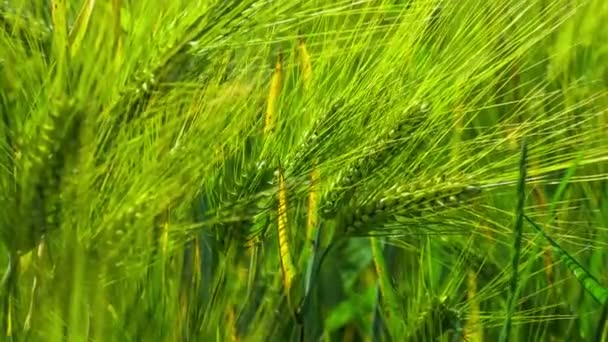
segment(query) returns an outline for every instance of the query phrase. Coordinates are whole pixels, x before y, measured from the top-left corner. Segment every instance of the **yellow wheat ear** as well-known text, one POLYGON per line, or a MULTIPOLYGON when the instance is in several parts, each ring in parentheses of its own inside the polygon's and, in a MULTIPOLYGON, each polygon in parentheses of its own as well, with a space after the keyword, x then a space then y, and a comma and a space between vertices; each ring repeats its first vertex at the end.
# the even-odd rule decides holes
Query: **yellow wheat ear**
POLYGON ((467 287, 467 296, 470 307, 469 318, 467 321, 465 328, 465 335, 468 341, 473 342, 479 342, 483 341, 483 332, 481 328, 480 315, 480 305, 479 300, 477 297, 477 273, 472 269, 467 270, 467 277, 466 281, 467 287))
POLYGON ((310 176, 310 185, 308 197, 307 220, 306 233, 307 237, 307 241, 314 241, 315 232, 318 222, 318 206, 319 202, 318 197, 318 186, 320 175, 317 164, 315 161, 310 176))
POLYGON ((297 47, 300 66, 302 80, 303 80, 304 89, 309 91, 312 81, 313 75, 311 59, 304 39, 300 38, 298 41, 298 45, 297 47))
POLYGON ((287 194, 283 172, 281 168, 279 168, 279 189, 278 212, 278 224, 277 228, 279 248, 279 252, 285 290, 288 296, 290 291, 295 274, 295 269, 292 258, 289 239, 287 212, 287 194))
POLYGON ((236 311, 234 305, 230 305, 227 310, 226 314, 227 318, 227 327, 228 331, 227 332, 228 338, 230 342, 236 342, 240 341, 238 334, 236 323, 237 323, 236 315, 236 311))
POLYGON ((273 76, 272 76, 268 95, 266 113, 264 123, 264 134, 267 135, 273 130, 276 113, 277 104, 280 96, 283 80, 282 54, 279 54, 275 66, 273 76))

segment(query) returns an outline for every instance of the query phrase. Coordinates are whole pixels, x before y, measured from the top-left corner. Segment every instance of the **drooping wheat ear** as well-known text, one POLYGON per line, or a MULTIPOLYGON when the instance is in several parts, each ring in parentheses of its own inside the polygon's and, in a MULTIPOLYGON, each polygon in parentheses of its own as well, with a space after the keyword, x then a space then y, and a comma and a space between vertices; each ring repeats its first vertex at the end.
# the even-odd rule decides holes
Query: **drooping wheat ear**
POLYGON ((279 100, 281 92, 283 81, 283 77, 282 56, 280 53, 277 58, 270 84, 268 96, 267 101, 267 105, 265 117, 264 122, 264 134, 266 135, 273 131, 276 119, 277 107, 279 100))
POLYGON ((331 191, 327 196, 323 210, 324 216, 329 218, 335 215, 344 204, 347 199, 351 198, 354 193, 359 182, 370 175, 374 170, 390 161, 397 153, 404 140, 410 138, 417 128, 419 128, 423 118, 424 110, 418 110, 413 114, 408 116, 397 124, 396 127, 390 130, 376 139, 371 147, 366 151, 365 155, 357 160, 343 172, 339 176, 337 180, 333 185, 331 191))
POLYGON ((457 208, 478 197, 482 188, 461 183, 452 183, 439 180, 435 180, 426 183, 394 186, 376 198, 343 215, 338 222, 339 229, 349 234, 368 234, 372 228, 379 228, 385 224, 398 222, 410 219, 420 218, 426 215, 436 214, 451 208, 457 208))
POLYGON ((533 226, 535 230, 543 236, 551 246, 554 252, 559 258, 560 261, 565 264, 585 290, 588 293, 601 305, 608 305, 608 288, 602 286, 596 278, 588 271, 573 257, 552 238, 538 225, 525 214, 525 219, 533 226))
POLYGON ((279 188, 278 211, 278 221, 277 230, 279 249, 279 253, 282 271, 283 273, 283 281, 285 290, 288 296, 291 289, 293 280, 296 272, 292 257, 290 244, 287 212, 288 208, 287 199, 287 191, 283 171, 279 168, 279 188))
POLYGON ((313 75, 312 65, 310 55, 307 48, 304 38, 299 38, 297 47, 300 67, 301 72, 301 76, 303 83, 304 88, 307 92, 310 89, 312 81, 313 75))
POLYGON ((30 222, 29 230, 31 236, 15 246, 22 253, 31 250, 42 236, 49 230, 59 225, 58 221, 60 208, 59 195, 66 167, 71 161, 78 149, 80 140, 80 132, 82 121, 79 116, 73 116, 73 107, 71 103, 59 103, 53 112, 46 117, 38 131, 36 140, 30 140, 25 146, 25 154, 23 160, 24 171, 27 176, 27 182, 22 195, 29 196, 26 201, 26 207, 29 211, 26 216, 30 222))
MULTIPOLYGON (((204 214, 200 219, 218 222, 213 226, 224 239, 231 240, 236 237, 247 246, 252 247, 255 243, 255 237, 265 229, 267 225, 256 224, 256 219, 263 218, 267 219, 267 215, 262 215, 276 205, 276 179, 274 175, 274 170, 263 160, 256 163, 249 162, 241 163, 235 163, 234 167, 230 164, 224 165, 224 170, 235 168, 240 171, 232 176, 232 172, 225 172, 215 180, 217 186, 222 189, 221 193, 212 195, 210 198, 214 204, 203 210, 204 214), (247 241, 241 241, 242 237, 247 241)), ((232 163, 233 159, 228 159, 225 163, 232 163)))

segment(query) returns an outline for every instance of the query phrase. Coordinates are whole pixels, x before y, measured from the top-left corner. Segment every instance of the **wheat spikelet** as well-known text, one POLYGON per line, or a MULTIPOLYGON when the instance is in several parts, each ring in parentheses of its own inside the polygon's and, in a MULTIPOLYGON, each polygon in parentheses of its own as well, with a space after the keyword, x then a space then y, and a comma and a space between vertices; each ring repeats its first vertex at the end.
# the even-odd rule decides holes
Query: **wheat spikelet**
POLYGON ((320 176, 318 167, 315 163, 311 172, 310 179, 310 185, 308 197, 307 215, 306 235, 308 241, 313 241, 314 237, 314 232, 318 224, 318 185, 320 176))
POLYGON ((281 266, 283 273, 283 281, 285 289, 288 295, 292 286, 292 282, 295 276, 295 269, 291 254, 287 215, 287 192, 285 184, 284 176, 281 170, 279 172, 279 189, 278 212, 278 222, 277 229, 281 266))
POLYGON ((313 75, 311 60, 305 41, 302 37, 298 41, 298 47, 297 45, 301 74, 304 87, 305 90, 309 90, 311 86, 313 75))
POLYGON ((269 89, 266 112, 264 122, 264 134, 266 135, 273 131, 276 118, 277 106, 279 99, 281 91, 283 80, 283 76, 282 57, 280 54, 277 58, 269 89))

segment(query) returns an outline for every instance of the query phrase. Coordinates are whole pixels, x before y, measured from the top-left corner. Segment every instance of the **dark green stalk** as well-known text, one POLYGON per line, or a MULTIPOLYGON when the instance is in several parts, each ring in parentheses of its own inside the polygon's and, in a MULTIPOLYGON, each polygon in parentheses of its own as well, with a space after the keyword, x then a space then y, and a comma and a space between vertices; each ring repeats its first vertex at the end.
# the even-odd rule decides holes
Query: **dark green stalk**
MULTIPOLYGON (((382 318, 382 304, 383 298, 382 287, 379 283, 377 286, 377 296, 372 325, 372 341, 380 341, 384 340, 382 334, 388 335, 387 327, 385 323, 382 318)), ((385 271, 389 273, 393 273, 395 257, 397 253, 396 247, 390 244, 388 244, 383 248, 382 252, 384 255, 384 260, 386 263, 386 267, 385 271)), ((372 237, 372 241, 374 240, 372 237)))
POLYGON ((595 333, 594 341, 597 342, 602 342, 605 337, 605 333, 607 328, 606 324, 608 320, 608 305, 604 305, 602 309, 602 310, 595 333))
POLYGON ((500 337, 500 342, 506 342, 510 340, 512 317, 515 307, 519 290, 518 284, 519 278, 519 267, 521 250, 522 232, 524 215, 525 195, 526 172, 527 152, 527 147, 525 139, 521 146, 520 171, 519 179, 517 189, 517 193, 518 199, 516 211, 516 219, 514 229, 514 239, 513 250, 512 267, 513 267, 510 285, 510 295, 508 300, 507 315, 500 337))

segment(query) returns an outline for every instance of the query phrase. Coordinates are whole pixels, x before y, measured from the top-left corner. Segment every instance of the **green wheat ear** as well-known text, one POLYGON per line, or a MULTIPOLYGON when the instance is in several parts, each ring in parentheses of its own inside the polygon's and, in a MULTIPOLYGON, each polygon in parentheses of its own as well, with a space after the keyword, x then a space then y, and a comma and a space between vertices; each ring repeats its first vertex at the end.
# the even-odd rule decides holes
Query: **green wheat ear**
POLYGON ((426 106, 422 106, 411 113, 404 119, 400 120, 394 128, 382 134, 374 140, 373 146, 369 149, 365 155, 358 159, 343 172, 339 176, 337 180, 333 185, 323 209, 324 216, 329 218, 337 214, 342 206, 351 198, 356 191, 358 184, 364 179, 370 176, 373 171, 391 161, 404 141, 410 138, 414 132, 418 129, 423 121, 427 108, 426 106))
POLYGON ((451 208, 457 208, 478 197, 481 192, 481 188, 467 184, 446 182, 441 180, 436 180, 419 184, 397 185, 392 187, 370 202, 360 206, 346 214, 339 220, 338 227, 348 234, 360 235, 371 234, 373 229, 392 223, 401 223, 422 218, 427 215, 436 214, 451 208))
POLYGON ((578 281, 583 287, 600 305, 608 305, 608 289, 600 284, 598 280, 575 259, 540 227, 531 219, 525 214, 525 218, 534 228, 538 232, 546 239, 553 248, 554 252, 558 255, 560 261, 562 261, 570 270, 578 281))

